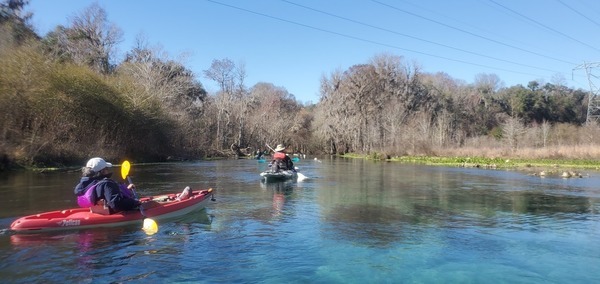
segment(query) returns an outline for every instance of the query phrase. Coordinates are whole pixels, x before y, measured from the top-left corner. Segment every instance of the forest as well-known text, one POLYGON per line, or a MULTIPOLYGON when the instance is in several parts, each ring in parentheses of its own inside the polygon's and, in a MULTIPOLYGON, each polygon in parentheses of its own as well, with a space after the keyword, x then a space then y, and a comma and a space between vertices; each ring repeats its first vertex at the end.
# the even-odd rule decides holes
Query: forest
POLYGON ((114 50, 124 35, 119 27, 111 23, 107 14, 99 5, 93 4, 75 16, 67 26, 58 26, 46 35, 37 35, 29 22, 34 15, 23 13, 28 0, 3 0, 0 7, 0 170, 16 166, 35 167, 78 165, 94 155, 117 161, 125 158, 141 162, 247 156, 258 150, 265 150, 265 145, 286 144, 292 152, 316 155, 356 153, 383 158, 403 156, 467 156, 589 159, 600 158, 597 141, 600 136, 600 128, 596 122, 586 120, 590 91, 566 87, 559 79, 554 83, 531 81, 523 85, 505 86, 497 75, 480 73, 471 84, 455 79, 443 72, 427 73, 420 70, 419 64, 400 55, 376 54, 368 62, 358 63, 346 70, 334 70, 320 79, 320 97, 318 103, 302 104, 284 88, 265 81, 251 86, 245 85, 247 69, 228 58, 216 59, 201 74, 197 74, 162 50, 140 37, 122 60, 117 61, 114 50), (218 84, 220 90, 208 94, 200 80, 209 80, 218 84))

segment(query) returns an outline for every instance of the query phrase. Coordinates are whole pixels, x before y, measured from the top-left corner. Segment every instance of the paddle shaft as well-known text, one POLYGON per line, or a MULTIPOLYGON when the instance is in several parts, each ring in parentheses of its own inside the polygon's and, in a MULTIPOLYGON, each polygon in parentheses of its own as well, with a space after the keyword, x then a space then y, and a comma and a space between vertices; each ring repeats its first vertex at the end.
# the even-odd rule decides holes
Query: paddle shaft
MULTIPOLYGON (((121 175, 123 179, 128 180, 126 181, 130 184, 134 184, 133 183, 130 176, 129 177, 129 172, 131 168, 129 161, 128 162, 127 160, 123 162, 121 169, 121 175)), ((133 186, 131 189, 136 199, 140 199, 139 198, 133 186)))
POLYGON ((266 145, 271 151, 275 152, 276 151, 267 144, 266 145))
MULTIPOLYGON (((139 204, 139 208, 141 215, 145 217, 142 228, 146 233, 146 234, 150 235, 154 234, 158 231, 158 227, 157 223, 146 215, 143 204, 139 204)), ((129 171, 131 167, 130 163, 127 160, 122 163, 121 174, 123 179, 126 179, 129 184, 133 184, 133 183, 129 175, 129 171)), ((140 200, 135 189, 135 186, 132 186, 130 190, 131 190, 136 200, 140 200)))
MULTIPOLYGON (((130 165, 128 161, 124 161, 124 166, 121 173, 123 178, 126 179, 129 184, 133 184, 131 177, 129 175, 130 165)), ((131 190, 135 198, 135 199, 139 200, 139 198, 135 189, 135 186, 134 186, 130 188, 132 189, 131 190)), ((144 217, 148 217, 146 215, 142 204, 141 203, 139 207, 140 208, 140 212, 144 217)))
MULTIPOLYGON (((139 199, 139 198, 135 189, 135 187, 132 187, 131 189, 133 193, 135 198, 138 199, 139 199)), ((133 183, 130 176, 127 176, 127 180, 129 184, 132 184, 133 183)))

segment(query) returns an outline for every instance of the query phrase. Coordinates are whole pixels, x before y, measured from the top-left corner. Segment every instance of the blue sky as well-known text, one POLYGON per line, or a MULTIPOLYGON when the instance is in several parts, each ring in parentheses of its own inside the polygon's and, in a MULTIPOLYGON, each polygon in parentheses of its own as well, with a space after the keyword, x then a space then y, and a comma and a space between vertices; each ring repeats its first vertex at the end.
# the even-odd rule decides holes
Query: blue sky
POLYGON ((320 79, 336 70, 345 70, 352 65, 366 63, 376 55, 386 53, 401 56, 410 64, 418 64, 425 73, 445 72, 454 78, 473 84, 476 74, 497 74, 506 86, 524 85, 533 80, 553 83, 560 82, 570 87, 589 90, 588 78, 582 64, 600 62, 600 1, 594 0, 315 0, 186 0, 178 1, 106 0, 102 1, 74 0, 32 0, 26 9, 34 14, 32 22, 38 33, 42 36, 58 25, 68 25, 71 18, 95 2, 107 11, 108 19, 123 30, 124 40, 119 46, 120 56, 132 47, 136 37, 143 32, 151 45, 160 45, 173 59, 187 53, 184 65, 191 69, 209 92, 217 91, 216 85, 203 77, 202 71, 208 69, 213 60, 228 58, 238 64, 243 63, 247 73, 246 84, 249 88, 258 82, 268 82, 286 89, 302 102, 318 102, 320 79))

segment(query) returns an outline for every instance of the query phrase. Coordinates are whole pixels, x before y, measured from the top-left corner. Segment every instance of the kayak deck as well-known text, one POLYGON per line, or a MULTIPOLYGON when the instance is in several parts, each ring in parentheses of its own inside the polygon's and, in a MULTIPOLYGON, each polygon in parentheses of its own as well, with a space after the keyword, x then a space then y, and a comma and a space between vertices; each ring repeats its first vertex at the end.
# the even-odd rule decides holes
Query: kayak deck
POLYGON ((278 181, 294 180, 297 179, 297 173, 294 171, 289 170, 285 170, 285 171, 276 172, 266 171, 261 173, 260 175, 265 182, 278 181))

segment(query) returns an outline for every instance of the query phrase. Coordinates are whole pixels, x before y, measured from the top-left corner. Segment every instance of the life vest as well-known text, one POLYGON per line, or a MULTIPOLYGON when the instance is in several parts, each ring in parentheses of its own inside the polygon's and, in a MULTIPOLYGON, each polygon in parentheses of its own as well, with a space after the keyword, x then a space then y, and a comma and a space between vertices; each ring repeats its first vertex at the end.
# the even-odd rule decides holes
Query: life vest
POLYGON ((273 159, 282 160, 284 160, 286 158, 286 154, 282 152, 275 152, 273 156, 273 159))
MULTIPOLYGON (((96 205, 97 199, 95 191, 98 185, 107 181, 101 180, 94 183, 87 188, 83 194, 77 197, 77 201, 79 206, 83 208, 88 208, 96 205)), ((119 184, 120 192, 123 196, 133 199, 135 194, 123 184, 119 184)))
POLYGON ((93 182, 92 185, 88 186, 83 194, 77 197, 77 202, 80 207, 84 208, 88 208, 93 206, 96 204, 97 200, 95 192, 96 186, 102 182, 100 181, 98 182, 93 182))
POLYGON ((281 170, 290 170, 289 159, 285 153, 281 152, 275 152, 273 155, 273 159, 270 166, 271 166, 271 171, 274 172, 278 172, 281 170))

